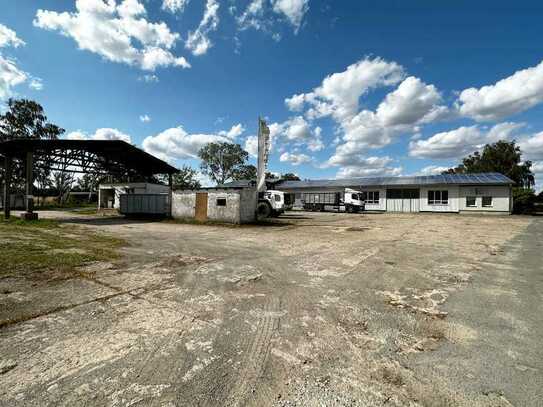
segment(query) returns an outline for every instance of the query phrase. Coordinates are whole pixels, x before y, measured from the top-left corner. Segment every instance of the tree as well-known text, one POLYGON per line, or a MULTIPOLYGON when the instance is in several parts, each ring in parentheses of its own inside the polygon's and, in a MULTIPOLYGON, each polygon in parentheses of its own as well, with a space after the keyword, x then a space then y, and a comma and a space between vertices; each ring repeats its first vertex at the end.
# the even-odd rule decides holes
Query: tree
POLYGON ((477 151, 462 160, 462 164, 443 173, 461 173, 498 172, 512 179, 518 187, 531 189, 535 183, 534 175, 531 170, 532 165, 531 161, 522 161, 520 148, 516 145, 515 141, 508 142, 503 140, 492 144, 486 144, 481 154, 477 151))
POLYGON ((200 168, 203 174, 209 176, 212 180, 218 184, 223 184, 234 177, 241 167, 245 165, 248 159, 248 154, 239 144, 235 144, 224 142, 210 142, 200 149, 198 155, 201 160, 200 168))
MULTIPOLYGON (((65 130, 47 121, 44 111, 42 106, 36 102, 24 99, 19 100, 9 99, 7 105, 8 109, 4 114, 0 115, 0 141, 6 141, 14 139, 56 139, 63 134, 65 130)), ((33 158, 38 165, 34 165, 34 177, 38 182, 43 184, 44 180, 49 178, 49 172, 43 168, 50 158, 38 155, 33 158)), ((22 188, 24 180, 24 163, 16 160, 13 164, 12 184, 17 187, 22 188)), ((2 184, 4 183, 4 169, 2 165, 0 172, 0 176, 2 184)))
POLYGON ((253 165, 250 164, 246 165, 241 165, 235 172, 233 176, 232 175, 233 180, 255 180, 257 176, 257 168, 253 165))
POLYGON ((184 165, 178 173, 173 174, 172 182, 174 187, 177 189, 190 189, 192 190, 201 188, 201 185, 197 177, 199 173, 188 165, 184 165))
POLYGON ((296 174, 292 173, 286 173, 281 176, 282 181, 283 180, 288 180, 299 181, 300 179, 296 174))

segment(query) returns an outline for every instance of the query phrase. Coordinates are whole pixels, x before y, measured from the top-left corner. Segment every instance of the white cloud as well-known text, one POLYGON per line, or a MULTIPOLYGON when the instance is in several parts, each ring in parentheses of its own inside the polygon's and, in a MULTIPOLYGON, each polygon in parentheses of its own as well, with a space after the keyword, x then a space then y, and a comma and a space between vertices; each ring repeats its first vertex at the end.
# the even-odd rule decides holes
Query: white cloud
POLYGON ((218 9, 219 11, 219 3, 215 0, 207 0, 203 17, 195 31, 189 31, 185 46, 196 56, 205 54, 212 45, 212 43, 208 36, 211 31, 215 31, 217 29, 219 22, 218 9))
POLYGON ((148 83, 155 83, 159 82, 159 77, 153 74, 147 74, 138 78, 139 81, 142 81, 148 83))
POLYGON ((140 115, 139 118, 142 123, 147 123, 151 121, 151 117, 146 114, 144 115, 140 115))
POLYGON ((23 83, 28 79, 28 75, 17 67, 15 60, 9 58, 5 58, 0 53, 0 101, 9 98, 13 93, 13 87, 23 83))
POLYGON ((139 66, 141 69, 153 71, 158 67, 177 66, 189 69, 190 65, 183 57, 176 57, 170 51, 179 38, 179 34, 172 32, 164 22, 152 23, 145 19, 146 11, 144 5, 137 0, 123 0, 118 6, 115 1, 91 0, 76 0, 76 12, 58 12, 39 9, 33 23, 36 27, 53 31, 58 31, 64 36, 73 38, 77 43, 80 49, 87 50, 102 56, 109 61, 139 66))
POLYGON ((12 47, 16 48, 20 46, 24 46, 26 43, 17 36, 16 32, 1 24, 0 25, 0 48, 5 47, 12 47))
MULTIPOLYGON (((281 40, 281 34, 275 31, 281 19, 285 19, 291 24, 294 29, 294 33, 297 34, 301 26, 303 18, 309 8, 308 4, 310 0, 252 0, 247 6, 243 13, 236 17, 236 21, 240 30, 245 30, 251 28, 269 33, 275 41, 281 40)), ((234 5, 229 8, 231 14, 235 15, 237 9, 234 5)))
POLYGON ((39 78, 32 78, 28 86, 32 89, 39 91, 40 91, 44 88, 42 80, 39 78))
POLYGON ((170 128, 154 136, 150 136, 144 139, 142 145, 144 150, 165 160, 172 162, 179 159, 197 158, 199 150, 208 143, 213 142, 232 142, 232 139, 226 136, 236 133, 235 125, 227 132, 219 132, 219 134, 190 134, 185 131, 183 127, 170 128))
POLYGON ((189 0, 163 0, 162 7, 162 9, 171 13, 183 12, 186 6, 189 2, 189 0))
POLYGON ((387 95, 384 100, 378 107, 376 113, 377 117, 384 126, 405 125, 412 125, 424 120, 425 117, 444 108, 438 105, 441 101, 441 95, 434 85, 427 85, 419 79, 411 76, 407 78, 399 85, 397 89, 387 95))
POLYGON ((258 153, 258 137, 254 135, 247 137, 244 148, 251 156, 256 157, 257 157, 258 153))
POLYGON ((415 175, 427 176, 428 175, 437 175, 441 174, 449 169, 451 167, 438 166, 434 165, 430 165, 425 167, 418 171, 415 175))
POLYGON ((335 162, 330 162, 331 165, 340 165, 342 166, 336 175, 336 178, 368 177, 371 176, 396 176, 400 175, 402 171, 402 167, 394 167, 390 165, 394 160, 388 156, 382 157, 377 157, 373 156, 369 157, 365 157, 360 155, 354 155, 348 160, 345 158, 335 162))
POLYGON ((294 28, 295 33, 297 33, 301 25, 303 17, 308 10, 309 9, 308 4, 309 0, 272 0, 274 12, 284 15, 292 25, 294 28))
POLYGON ((312 129, 311 123, 306 120, 303 116, 294 116, 282 123, 273 123, 269 125, 270 131, 270 137, 272 146, 275 142, 280 141, 284 147, 289 144, 296 146, 307 146, 308 149, 313 152, 322 150, 324 148, 324 144, 322 140, 322 129, 318 126, 312 129))
POLYGON ((492 121, 499 120, 510 115, 524 111, 542 102, 543 102, 543 61, 536 66, 517 71, 512 75, 493 84, 479 88, 471 88, 463 90, 460 94, 457 104, 461 114, 479 121, 492 121))
POLYGON ((535 179, 535 189, 537 193, 543 191, 543 161, 534 161, 531 168, 533 173, 534 173, 535 179))
POLYGON ((305 100, 305 95, 303 94, 298 94, 300 95, 294 94, 291 98, 287 98, 285 99, 285 103, 288 109, 292 111, 297 112, 302 111, 304 106, 305 100))
POLYGON ((524 137, 519 140, 518 144, 520 147, 524 158, 532 160, 543 160, 543 132, 540 132, 533 135, 524 137))
POLYGON ((229 139, 234 139, 240 136, 245 130, 244 126, 240 123, 237 124, 232 126, 230 130, 226 131, 220 131, 218 134, 229 139))
POLYGON ((305 154, 301 154, 285 152, 281 154, 280 158, 279 158, 281 162, 288 162, 296 166, 301 164, 308 163, 312 161, 311 157, 305 154))
POLYGON ((77 140, 120 140, 131 144, 131 137, 128 135, 116 129, 112 128, 98 128, 94 134, 88 134, 79 130, 68 133, 65 137, 66 139, 77 140))
POLYGON ((411 141, 409 145, 409 155, 413 157, 442 159, 451 158, 459 158, 468 155, 481 148, 484 144, 491 143, 504 139, 506 140, 510 139, 515 131, 525 125, 521 123, 504 122, 496 125, 489 129, 481 128, 476 125, 467 127, 463 126, 456 129, 444 132, 438 133, 427 139, 420 139, 411 141))

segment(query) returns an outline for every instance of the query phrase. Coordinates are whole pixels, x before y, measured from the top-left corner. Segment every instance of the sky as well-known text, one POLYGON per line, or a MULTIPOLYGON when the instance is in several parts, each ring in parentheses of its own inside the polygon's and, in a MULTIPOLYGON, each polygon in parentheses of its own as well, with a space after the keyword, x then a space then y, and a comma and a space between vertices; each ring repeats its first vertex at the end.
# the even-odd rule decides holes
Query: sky
POLYGON ((34 99, 43 106, 49 120, 67 130, 64 138, 125 140, 180 167, 186 164, 198 168, 197 152, 207 141, 239 142, 251 155, 251 163, 255 162, 258 116, 265 118, 271 130, 272 143, 269 170, 278 173, 292 172, 305 179, 436 174, 459 163, 461 158, 499 139, 516 140, 523 152, 523 158, 532 161, 539 191, 543 187, 543 3, 535 1, 479 1, 245 0, 0 0, 0 110, 9 97, 34 99))

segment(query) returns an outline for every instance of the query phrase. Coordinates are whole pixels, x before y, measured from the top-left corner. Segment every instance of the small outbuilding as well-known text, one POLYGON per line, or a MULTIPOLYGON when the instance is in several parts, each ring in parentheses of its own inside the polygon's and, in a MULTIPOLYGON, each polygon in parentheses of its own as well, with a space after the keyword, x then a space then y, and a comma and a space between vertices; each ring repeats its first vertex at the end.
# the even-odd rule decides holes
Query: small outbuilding
POLYGON ((214 221, 238 224, 254 222, 257 200, 256 188, 248 188, 240 187, 238 188, 208 188, 196 190, 174 190, 172 193, 172 217, 175 219, 194 219, 198 221, 214 221))
POLYGON ((150 195, 169 194, 169 186, 159 184, 144 182, 133 182, 131 183, 118 183, 100 184, 98 190, 98 209, 120 209, 121 195, 127 194, 150 195))

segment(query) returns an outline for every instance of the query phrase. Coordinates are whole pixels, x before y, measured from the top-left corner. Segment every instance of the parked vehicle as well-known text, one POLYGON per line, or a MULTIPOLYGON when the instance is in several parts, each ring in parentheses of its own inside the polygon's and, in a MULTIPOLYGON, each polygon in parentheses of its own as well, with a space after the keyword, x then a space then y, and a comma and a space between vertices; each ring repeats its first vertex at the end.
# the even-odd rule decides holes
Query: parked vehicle
POLYGON ((344 192, 317 192, 303 193, 301 198, 304 210, 313 211, 324 211, 328 210, 333 211, 358 212, 363 211, 365 206, 365 202, 363 198, 363 192, 347 188, 346 188, 344 192))
POLYGON ((285 210, 285 196, 284 192, 275 190, 267 190, 269 191, 260 192, 256 210, 258 219, 262 219, 270 217, 277 217, 282 214, 285 210))

